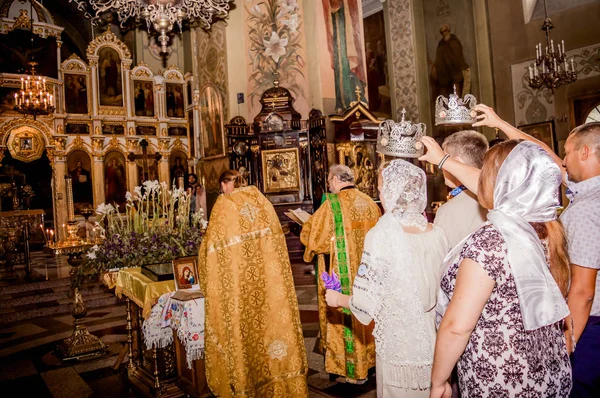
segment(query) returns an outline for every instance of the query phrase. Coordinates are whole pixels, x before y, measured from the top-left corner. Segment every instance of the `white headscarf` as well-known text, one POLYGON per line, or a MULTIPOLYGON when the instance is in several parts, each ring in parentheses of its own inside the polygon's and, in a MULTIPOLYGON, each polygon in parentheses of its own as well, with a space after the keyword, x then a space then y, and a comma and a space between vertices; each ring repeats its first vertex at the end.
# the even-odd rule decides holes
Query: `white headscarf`
POLYGON ((382 362, 379 370, 388 384, 403 388, 421 389, 430 387, 431 366, 433 361, 433 344, 427 332, 426 324, 427 320, 420 294, 419 284, 411 250, 403 226, 417 226, 424 230, 427 226, 427 221, 422 213, 426 204, 426 177, 421 169, 401 159, 395 159, 382 171, 383 183, 381 197, 385 213, 368 233, 364 242, 364 250, 361 262, 367 265, 365 277, 369 282, 368 297, 373 303, 372 317, 375 321, 374 335, 376 340, 376 351, 382 362))
MULTIPOLYGON (((509 154, 500 168, 494 190, 494 208, 488 212, 488 219, 501 234, 506 242, 509 262, 515 282, 524 324, 525 330, 535 330, 563 319, 570 313, 560 290, 550 272, 542 244, 536 232, 529 223, 554 221, 557 217, 556 209, 559 205, 558 191, 562 178, 560 169, 546 152, 539 145, 526 141, 518 144, 509 154)), ((468 236, 448 254, 444 261, 444 270, 457 261, 468 236)), ((440 290, 438 297, 438 314, 443 315, 450 299, 440 290)))

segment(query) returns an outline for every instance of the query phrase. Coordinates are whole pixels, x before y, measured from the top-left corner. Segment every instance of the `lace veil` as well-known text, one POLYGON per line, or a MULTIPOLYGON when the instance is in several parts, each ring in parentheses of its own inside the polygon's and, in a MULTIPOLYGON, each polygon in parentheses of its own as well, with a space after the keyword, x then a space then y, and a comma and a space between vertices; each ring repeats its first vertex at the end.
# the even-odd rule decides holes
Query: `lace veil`
POLYGON ((426 176, 420 168, 400 159, 395 159, 382 171, 383 183, 381 197, 385 212, 374 228, 369 231, 365 239, 362 262, 366 267, 366 277, 369 288, 366 295, 374 304, 372 317, 375 322, 374 334, 376 341, 376 351, 378 356, 386 383, 403 388, 421 389, 429 387, 431 368, 433 357, 433 343, 425 329, 427 320, 421 299, 417 273, 407 235, 401 226, 417 226, 424 230, 427 226, 427 219, 422 215, 426 202, 426 176))
POLYGON ((427 193, 426 176, 422 169, 410 163, 400 159, 397 159, 390 162, 390 164, 382 171, 383 185, 380 195, 381 200, 385 211, 392 213, 399 218, 400 222, 403 226, 415 226, 423 231, 427 226, 427 220, 423 214, 425 210, 427 202, 427 193))

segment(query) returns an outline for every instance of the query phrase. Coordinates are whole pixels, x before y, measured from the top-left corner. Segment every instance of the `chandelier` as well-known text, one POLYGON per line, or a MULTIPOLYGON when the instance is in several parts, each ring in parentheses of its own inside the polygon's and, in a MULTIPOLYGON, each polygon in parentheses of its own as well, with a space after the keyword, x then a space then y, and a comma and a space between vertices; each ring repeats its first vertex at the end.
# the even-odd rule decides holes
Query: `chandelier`
POLYGON ((35 68, 38 62, 29 62, 31 69, 31 75, 26 78, 21 77, 21 92, 14 94, 14 110, 27 115, 33 115, 34 121, 37 115, 47 115, 54 112, 54 97, 46 87, 46 78, 35 75, 35 68))
POLYGON ((539 89, 548 88, 553 94, 557 87, 574 82, 577 78, 577 73, 574 64, 573 57, 568 61, 565 51, 564 40, 556 45, 558 52, 556 52, 554 42, 550 36, 550 30, 554 28, 551 20, 548 16, 546 0, 544 0, 545 19, 541 28, 545 33, 546 39, 545 54, 541 43, 536 44, 536 62, 528 67, 529 77, 529 86, 535 89, 539 89))
POLYGON ((206 28, 210 28, 213 17, 226 18, 231 0, 89 0, 90 5, 96 12, 96 17, 105 12, 116 12, 121 23, 132 17, 145 19, 149 31, 152 26, 159 34, 159 40, 162 52, 167 52, 167 45, 169 41, 168 33, 173 29, 175 22, 182 32, 184 20, 196 21, 201 23, 206 28))

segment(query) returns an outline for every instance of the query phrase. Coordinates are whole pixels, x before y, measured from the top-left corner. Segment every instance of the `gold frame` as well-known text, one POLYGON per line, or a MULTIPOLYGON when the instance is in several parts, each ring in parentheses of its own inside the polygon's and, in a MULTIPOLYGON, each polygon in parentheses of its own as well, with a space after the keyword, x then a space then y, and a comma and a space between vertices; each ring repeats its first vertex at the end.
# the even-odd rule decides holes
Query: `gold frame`
POLYGON ((69 70, 61 70, 63 82, 61 91, 62 96, 63 108, 65 114, 77 116, 84 115, 91 116, 93 109, 93 99, 91 87, 91 78, 90 73, 85 71, 69 70), (87 106, 87 113, 71 113, 67 112, 66 99, 66 76, 64 75, 83 76, 85 79, 86 84, 87 106))
POLYGON ((188 256, 184 257, 178 258, 172 260, 173 274, 176 290, 186 290, 193 289, 197 287, 199 290, 199 272, 197 262, 197 256, 188 256), (180 285, 179 280, 179 276, 180 272, 177 272, 184 267, 192 267, 192 272, 195 277, 194 284, 180 285))
POLYGON ((300 178, 300 161, 298 148, 283 148, 285 149, 265 150, 261 151, 262 159, 262 172, 264 188, 264 193, 296 192, 300 190, 301 179, 300 178), (273 167, 268 164, 275 156, 282 156, 286 160, 291 160, 290 165, 293 168, 295 179, 292 184, 288 184, 282 187, 274 187, 272 181, 268 178, 273 167))
POLYGON ((66 119, 64 122, 63 130, 65 135, 72 136, 89 136, 94 134, 92 122, 85 120, 70 119, 66 119), (70 125, 86 125, 88 128, 88 133, 68 133, 67 130, 67 126, 70 125))
POLYGON ((12 157, 16 160, 25 162, 29 162, 40 159, 46 147, 46 144, 43 136, 41 132, 29 126, 21 126, 10 131, 10 135, 7 142, 7 146, 12 157), (28 142, 31 148, 23 148, 23 142, 28 142))

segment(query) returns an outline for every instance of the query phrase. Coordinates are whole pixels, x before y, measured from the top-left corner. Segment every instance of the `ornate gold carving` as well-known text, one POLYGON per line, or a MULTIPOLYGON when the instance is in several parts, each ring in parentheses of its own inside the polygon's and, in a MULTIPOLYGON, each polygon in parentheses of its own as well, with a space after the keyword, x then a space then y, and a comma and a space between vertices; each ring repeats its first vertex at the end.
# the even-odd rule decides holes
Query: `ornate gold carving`
POLYGON ((13 119, 1 126, 0 131, 0 142, 4 141, 3 140, 3 136, 8 133, 13 129, 20 126, 27 126, 32 127, 40 131, 45 135, 47 140, 51 141, 52 137, 52 133, 47 125, 38 120, 34 120, 25 118, 19 118, 17 119, 13 119))
POLYGON ((155 84, 155 89, 158 93, 158 91, 162 91, 163 87, 163 85, 161 84, 155 84))
POLYGON ((111 150, 112 149, 121 149, 121 145, 119 142, 118 138, 115 136, 113 136, 110 140, 108 144, 105 152, 107 152, 111 150))
POLYGON ((151 77, 151 74, 145 69, 140 69, 142 68, 138 69, 134 72, 134 76, 139 77, 151 77))
POLYGON ((125 116, 125 107, 101 106, 103 105, 99 106, 99 115, 116 116, 125 116))
POLYGON ((100 126, 96 126, 94 130, 94 134, 97 135, 101 135, 101 128, 100 126))
POLYGON ((53 139, 53 143, 56 148, 56 150, 60 151, 64 151, 66 147, 66 137, 56 137, 53 139))
POLYGON ((85 143, 83 139, 78 134, 73 140, 70 145, 70 148, 75 149, 85 149, 85 143))
POLYGON ((101 153, 103 149, 103 145, 105 138, 103 137, 100 137, 96 138, 92 138, 92 147, 93 151, 97 153, 101 153))
POLYGON ((251 151, 254 153, 258 153, 260 150, 260 146, 258 145, 252 145, 251 147, 251 151))
POLYGON ((134 152, 137 147, 138 143, 138 139, 136 138, 128 138, 126 141, 126 148, 128 152, 134 152))
POLYGON ((127 59, 131 59, 131 53, 127 46, 122 42, 109 30, 107 30, 102 34, 95 38, 89 45, 87 49, 87 55, 96 55, 100 47, 106 44, 111 44, 118 48, 122 53, 123 58, 127 59))
POLYGON ((81 64, 74 62, 72 62, 68 64, 65 69, 68 70, 74 70, 81 71, 85 71, 85 69, 81 64))
POLYGON ((7 144, 10 153, 13 158, 25 162, 30 162, 39 159, 42 155, 46 146, 42 132, 29 126, 21 126, 12 130, 8 139, 7 144))
POLYGON ((29 30, 31 30, 32 26, 32 19, 30 19, 28 15, 28 11, 24 9, 20 9, 22 10, 19 10, 19 16, 14 18, 15 19, 15 23, 13 29, 17 29, 21 28, 29 30))
POLYGON ((92 67, 97 67, 98 63, 98 59, 96 58, 89 58, 89 65, 92 67))
POLYGON ((161 131, 161 135, 164 137, 167 137, 168 135, 166 127, 165 129, 164 127, 161 131))
POLYGON ((64 132, 64 128, 63 124, 61 124, 57 126, 57 131, 56 129, 57 134, 63 134, 64 132))
POLYGON ((134 127, 130 127, 129 130, 129 134, 130 136, 134 136, 135 134, 135 129, 134 127))
POLYGON ((184 144, 183 143, 180 138, 178 138, 174 140, 172 145, 172 149, 177 149, 184 150, 186 149, 184 144))
POLYGON ((5 149, 7 148, 0 147, 0 168, 2 165, 1 163, 3 159, 5 154, 5 149))
POLYGON ((164 154, 169 152, 170 140, 170 139, 166 138, 168 139, 160 139, 158 143, 158 150, 164 154))

